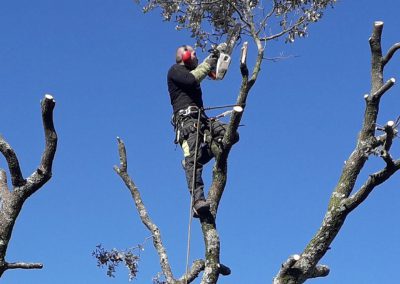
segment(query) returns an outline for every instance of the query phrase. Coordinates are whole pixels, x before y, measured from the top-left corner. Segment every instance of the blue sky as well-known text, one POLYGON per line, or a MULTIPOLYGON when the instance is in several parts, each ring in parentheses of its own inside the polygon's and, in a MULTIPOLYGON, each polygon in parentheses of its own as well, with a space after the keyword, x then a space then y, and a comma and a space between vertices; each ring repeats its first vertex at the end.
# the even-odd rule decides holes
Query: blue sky
MULTIPOLYGON (((130 194, 111 167, 118 162, 116 137, 120 136, 127 145, 130 173, 138 186, 150 214, 161 230, 175 275, 180 276, 184 270, 189 199, 183 172, 180 165, 181 151, 172 143, 173 132, 169 122, 171 110, 166 85, 166 72, 174 60, 175 47, 184 43, 194 43, 188 33, 174 31, 174 25, 162 22, 158 11, 146 15, 131 1, 97 1, 3 0, 0 5, 0 60, 1 132, 17 152, 24 175, 28 176, 39 163, 43 142, 39 101, 47 92, 56 98, 55 123, 59 137, 53 179, 25 203, 14 230, 7 257, 7 261, 44 262, 44 270, 7 271, 2 279, 3 284, 128 283, 126 268, 119 269, 115 279, 109 279, 90 254, 99 242, 108 248, 132 248, 149 236, 137 216, 130 194)), ((370 90, 369 67, 370 57, 368 41, 374 20, 384 20, 383 44, 384 50, 400 40, 398 11, 400 7, 398 0, 368 1, 341 1, 327 12, 321 22, 311 26, 309 37, 289 45, 275 40, 266 46, 266 56, 272 58, 281 54, 297 56, 280 62, 265 61, 259 78, 249 98, 240 133, 241 141, 232 149, 229 165, 229 179, 217 219, 221 242, 221 260, 232 268, 232 276, 221 278, 220 283, 269 283, 289 255, 301 252, 320 225, 331 193, 339 177, 343 163, 353 149, 361 123, 364 107, 363 95, 370 90)), ((398 175, 374 191, 370 198, 348 218, 341 232, 322 261, 332 269, 330 276, 309 283, 392 283, 398 269, 397 256, 400 252, 398 223, 399 179, 398 175)), ((223 81, 208 81, 203 82, 204 102, 208 106, 234 103, 239 87, 238 50, 236 50, 231 68, 223 81)), ((151 279, 160 269, 152 244, 148 241, 143 252, 137 283, 151 283, 151 279)), ((396 86, 383 98, 379 120, 382 124, 400 115, 399 102, 400 89, 396 86)), ((203 243, 198 223, 194 221, 192 241, 192 259, 203 257, 203 243)), ((400 76, 400 57, 398 53, 386 68, 385 79, 400 76)), ((381 160, 372 158, 362 175, 361 182, 373 171, 383 166, 381 160)), ((210 164, 204 174, 205 183, 210 184, 210 164)), ((392 149, 395 157, 400 157, 398 140, 392 149)), ((7 168, 4 159, 0 157, 0 168, 7 168)), ((250 42, 250 52, 256 50, 250 42)))

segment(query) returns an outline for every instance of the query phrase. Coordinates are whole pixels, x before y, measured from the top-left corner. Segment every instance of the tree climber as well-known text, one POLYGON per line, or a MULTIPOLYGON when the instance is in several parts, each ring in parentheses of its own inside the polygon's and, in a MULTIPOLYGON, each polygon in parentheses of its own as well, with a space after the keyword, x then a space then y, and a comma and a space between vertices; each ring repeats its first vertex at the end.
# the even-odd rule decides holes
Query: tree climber
POLYGON ((190 45, 183 45, 176 50, 176 63, 169 69, 167 77, 168 88, 173 109, 173 123, 176 133, 175 143, 179 143, 183 151, 184 159, 182 162, 185 172, 190 193, 193 189, 193 207, 195 217, 204 216, 209 212, 210 207, 204 196, 204 184, 202 178, 202 174, 203 166, 214 157, 210 149, 210 143, 206 143, 205 133, 214 133, 220 137, 224 135, 225 129, 219 121, 209 119, 202 110, 203 106, 202 93, 200 83, 209 73, 212 69, 216 67, 218 58, 214 54, 210 54, 199 66, 195 50, 190 45), (197 161, 195 161, 196 141, 197 133, 199 133, 197 149, 197 161), (200 114, 200 125, 196 124, 200 114), (194 187, 192 190, 193 183, 193 174, 195 178, 194 187), (199 132, 196 130, 199 126, 199 132), (195 168, 195 175, 193 173, 195 168))

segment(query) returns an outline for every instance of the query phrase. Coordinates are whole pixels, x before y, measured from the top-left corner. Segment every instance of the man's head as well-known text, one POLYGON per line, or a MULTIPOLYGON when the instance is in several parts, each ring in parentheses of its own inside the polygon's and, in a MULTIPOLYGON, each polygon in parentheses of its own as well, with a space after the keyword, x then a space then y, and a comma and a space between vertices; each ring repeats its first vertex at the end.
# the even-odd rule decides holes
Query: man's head
POLYGON ((182 45, 177 49, 176 54, 176 63, 187 66, 188 68, 192 70, 196 68, 198 64, 198 61, 195 50, 191 46, 187 45, 182 45))

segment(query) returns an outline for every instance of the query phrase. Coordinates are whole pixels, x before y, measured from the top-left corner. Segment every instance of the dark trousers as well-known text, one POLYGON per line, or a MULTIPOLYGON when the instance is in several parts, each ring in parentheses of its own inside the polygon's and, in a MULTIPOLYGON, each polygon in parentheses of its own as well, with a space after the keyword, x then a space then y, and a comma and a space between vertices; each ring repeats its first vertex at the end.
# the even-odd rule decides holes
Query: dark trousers
POLYGON ((203 117, 200 121, 200 125, 197 149, 197 158, 195 162, 195 158, 197 129, 197 114, 194 116, 179 117, 176 121, 177 135, 177 140, 181 146, 184 156, 184 160, 183 165, 189 190, 191 192, 193 187, 193 197, 194 201, 205 199, 204 192, 204 183, 202 177, 203 166, 211 160, 214 156, 211 151, 210 146, 205 140, 205 133, 209 135, 213 132, 213 138, 216 134, 221 138, 225 132, 225 126, 217 120, 210 121, 209 118, 203 117), (196 166, 195 181, 193 186, 193 173, 195 164, 196 166))

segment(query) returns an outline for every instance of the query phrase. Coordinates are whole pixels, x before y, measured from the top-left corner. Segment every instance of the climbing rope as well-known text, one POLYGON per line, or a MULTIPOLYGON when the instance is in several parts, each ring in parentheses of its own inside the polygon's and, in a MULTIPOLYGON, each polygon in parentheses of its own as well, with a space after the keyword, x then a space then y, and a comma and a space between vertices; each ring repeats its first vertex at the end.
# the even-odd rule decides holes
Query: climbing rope
POLYGON ((192 212, 194 197, 193 198, 194 193, 194 189, 196 180, 196 168, 197 164, 198 148, 200 129, 200 127, 201 109, 198 110, 198 115, 196 127, 196 138, 195 147, 194 160, 193 171, 191 189, 191 195, 189 213, 189 220, 188 231, 187 244, 186 265, 185 272, 186 270, 185 277, 185 283, 188 284, 187 280, 189 267, 190 247, 191 235, 191 227, 193 216, 193 210, 192 212))

